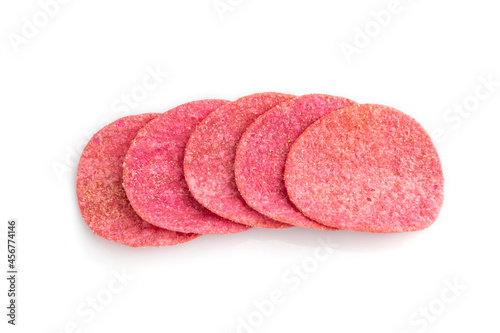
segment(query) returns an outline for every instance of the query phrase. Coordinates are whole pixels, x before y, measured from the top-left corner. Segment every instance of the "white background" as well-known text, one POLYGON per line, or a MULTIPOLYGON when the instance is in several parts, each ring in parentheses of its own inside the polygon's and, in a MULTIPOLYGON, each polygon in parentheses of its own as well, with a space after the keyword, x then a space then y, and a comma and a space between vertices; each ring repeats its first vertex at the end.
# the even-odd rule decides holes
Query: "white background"
POLYGON ((252 324, 239 332, 499 332, 500 301, 498 258, 500 247, 500 191, 499 162, 500 85, 468 112, 460 115, 449 108, 475 100, 476 88, 484 94, 481 77, 500 82, 499 3, 489 0, 461 1, 401 0, 400 9, 379 32, 370 12, 388 9, 389 1, 362 1, 222 0, 234 4, 221 20, 211 0, 181 1, 69 0, 45 25, 16 48, 11 42, 12 35, 22 36, 25 16, 30 22, 42 9, 36 0, 0 2, 0 66, 1 158, 0 171, 1 268, 5 272, 6 258, 5 232, 7 218, 18 218, 19 289, 18 326, 6 325, 6 280, 0 282, 1 332, 36 332, 72 332, 71 321, 83 332, 237 332, 241 319, 252 324), (89 136, 103 123, 124 116, 112 107, 120 96, 138 88, 149 69, 158 67, 170 74, 128 114, 164 111, 187 101, 206 98, 235 99, 248 93, 271 91, 298 94, 317 92, 343 96, 363 103, 387 104, 415 117, 431 133, 442 128, 445 134, 437 143, 446 179, 445 203, 437 222, 425 231, 408 234, 367 234, 344 231, 331 233, 295 228, 287 230, 253 230, 236 235, 203 237, 177 247, 134 249, 93 236, 79 214, 75 192, 76 160, 89 136), (109 296, 108 284, 114 282, 114 272, 124 271, 134 278, 92 318, 78 314, 89 298, 109 296), (358 31, 368 25, 372 38, 348 62, 341 49, 342 42, 352 44, 358 31), (284 300, 264 319, 253 303, 268 300, 274 289, 282 291, 284 300), (329 235, 338 248, 319 264, 314 257, 315 250, 329 235), (308 277, 298 278, 290 270, 306 262, 308 277), (455 295, 447 290, 447 280, 467 287, 455 295), (432 321, 418 316, 419 309, 431 306, 432 321), (443 292, 448 303, 441 301, 443 292))

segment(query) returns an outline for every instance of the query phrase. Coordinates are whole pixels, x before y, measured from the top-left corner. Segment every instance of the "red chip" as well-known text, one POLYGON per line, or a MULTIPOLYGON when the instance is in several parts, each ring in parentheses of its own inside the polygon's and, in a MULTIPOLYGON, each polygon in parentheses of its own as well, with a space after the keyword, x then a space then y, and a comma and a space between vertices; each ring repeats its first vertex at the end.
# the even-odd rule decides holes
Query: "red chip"
POLYGON ((247 128, 239 143, 235 160, 235 177, 238 188, 242 196, 249 206, 263 214, 279 221, 297 226, 326 230, 336 230, 336 228, 328 227, 312 220, 303 215, 293 204, 288 197, 285 186, 284 175, 286 159, 291 146, 307 127, 326 114, 351 105, 356 104, 348 99, 326 95, 312 94, 291 99, 277 106, 265 113, 247 128))
POLYGON ((247 205, 239 193, 234 178, 234 162, 237 146, 241 136, 249 125, 259 116, 276 105, 293 97, 289 95, 274 93, 262 93, 243 97, 218 109, 201 122, 191 136, 187 145, 184 163, 184 173, 190 190, 194 197, 204 206, 213 212, 230 220, 247 225, 268 228, 285 228, 291 226, 279 222, 257 212, 247 205))
POLYGON ((384 106, 367 104, 359 106, 352 106, 329 114, 311 125, 294 143, 287 158, 285 173, 285 182, 290 199, 306 216, 323 224, 342 229, 373 232, 401 232, 421 230, 431 225, 437 217, 443 202, 444 193, 443 188, 444 183, 440 161, 436 150, 428 134, 413 118, 395 109, 384 106))
POLYGON ((94 233, 106 239, 134 247, 159 246, 180 244, 200 236, 196 234, 186 234, 159 228, 148 223, 139 217, 135 212, 129 202, 122 184, 122 166, 125 155, 132 141, 140 129, 158 115, 156 114, 142 114, 144 115, 131 116, 122 118, 105 127, 93 136, 83 151, 78 167, 77 178, 77 195, 82 217, 94 233))
POLYGON ((225 234, 241 232, 251 228, 246 225, 240 224, 223 218, 209 211, 196 201, 190 193, 184 177, 183 168, 184 153, 188 139, 198 123, 215 110, 229 102, 221 100, 203 100, 184 104, 166 112, 150 122, 140 130, 133 142, 125 158, 123 170, 124 174, 124 187, 134 210, 145 220, 159 227, 182 232, 190 232, 202 234, 225 234))

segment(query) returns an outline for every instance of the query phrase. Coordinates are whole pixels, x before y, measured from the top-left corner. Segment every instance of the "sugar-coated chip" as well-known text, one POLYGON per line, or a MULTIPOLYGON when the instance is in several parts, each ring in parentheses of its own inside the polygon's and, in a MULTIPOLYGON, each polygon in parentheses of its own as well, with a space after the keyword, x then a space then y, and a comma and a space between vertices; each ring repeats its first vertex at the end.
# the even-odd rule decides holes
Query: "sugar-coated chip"
POLYGON ((203 100, 183 104, 157 117, 142 128, 135 138, 125 158, 123 170, 124 187, 134 210, 145 220, 159 227, 182 232, 189 232, 201 234, 226 234, 246 231, 252 227, 225 219, 213 213, 198 203, 190 193, 184 177, 183 168, 184 153, 188 139, 198 123, 215 110, 229 102, 221 100, 203 100))
POLYGON ((198 237, 200 235, 180 233, 160 228, 152 225, 145 221, 136 214, 129 202, 122 184, 122 164, 129 146, 139 130, 158 114, 149 114, 124 117, 106 126, 93 136, 83 151, 78 167, 77 178, 77 196, 82 216, 94 233, 106 239, 134 247, 139 247, 173 245, 183 243, 198 237))
POLYGON ((247 128, 239 143, 235 160, 235 177, 238 188, 242 196, 249 206, 263 214, 279 221, 297 226, 326 230, 336 230, 336 228, 328 227, 312 220, 303 215, 293 204, 288 197, 285 186, 284 175, 286 159, 291 146, 307 127, 326 114, 356 103, 347 99, 328 95, 310 94, 291 99, 275 107, 262 115, 247 128))
POLYGON ((306 216, 323 224, 342 229, 372 232, 403 232, 420 230, 429 226, 436 220, 443 202, 443 177, 440 161, 436 150, 429 136, 420 124, 408 115, 389 107, 367 104, 358 106, 351 106, 325 116, 313 124, 296 140, 288 155, 285 172, 285 182, 290 199, 306 216))
POLYGON ((249 125, 259 116, 273 107, 293 97, 294 96, 277 93, 260 93, 241 98, 220 108, 211 114, 199 124, 189 139, 186 150, 184 164, 184 173, 190 190, 194 197, 204 206, 213 212, 230 220, 247 225, 268 228, 285 228, 291 226, 277 221, 259 213, 247 205, 239 193, 234 178, 234 162, 237 146, 241 136, 249 125))

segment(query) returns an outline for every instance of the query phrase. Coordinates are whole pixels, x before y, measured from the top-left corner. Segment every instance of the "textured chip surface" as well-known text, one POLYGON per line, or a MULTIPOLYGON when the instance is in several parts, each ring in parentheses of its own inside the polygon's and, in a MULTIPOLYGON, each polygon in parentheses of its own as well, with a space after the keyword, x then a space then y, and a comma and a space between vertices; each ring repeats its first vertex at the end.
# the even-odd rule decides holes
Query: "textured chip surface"
POLYGON ((440 161, 436 150, 429 136, 420 124, 408 115, 389 107, 378 105, 367 104, 359 106, 353 106, 331 113, 314 123, 297 139, 288 156, 285 171, 285 182, 290 199, 306 216, 323 224, 343 229, 372 232, 401 232, 421 230, 432 224, 437 217, 443 202, 444 191, 443 187, 444 183, 440 161))
POLYGON ((83 151, 78 167, 77 178, 77 196, 82 217, 94 233, 106 239, 134 247, 139 247, 173 245, 186 242, 200 236, 196 234, 186 234, 159 228, 148 223, 136 214, 129 202, 122 184, 122 166, 125 155, 132 141, 140 129, 158 115, 156 114, 144 114, 142 115, 124 117, 106 126, 93 136, 83 151))
POLYGON ((356 103, 345 98, 318 94, 310 94, 291 99, 275 107, 262 115, 247 128, 239 143, 235 160, 235 177, 238 188, 242 196, 249 206, 263 214, 279 221, 297 226, 326 230, 335 230, 335 228, 325 226, 308 218, 301 213, 290 200, 285 188, 284 175, 286 160, 290 148, 298 137, 302 134, 309 125, 327 114, 356 103))
POLYGON ((201 234, 226 234, 246 231, 252 227, 225 219, 213 213, 198 203, 190 193, 184 177, 183 168, 184 153, 188 139, 197 125, 211 113, 229 102, 221 100, 202 100, 184 104, 168 111, 152 120, 139 131, 126 155, 123 170, 124 187, 133 208, 144 220, 159 227, 182 232, 189 232, 201 234))
POLYGON ((259 213, 247 205, 239 193, 234 178, 234 162, 237 146, 241 136, 249 125, 259 116, 276 105, 295 96, 276 93, 260 93, 241 98, 218 109, 199 124, 191 136, 187 145, 184 163, 184 173, 190 190, 194 197, 204 206, 213 212, 219 215, 236 222, 252 226, 268 228, 285 228, 291 226, 277 221, 259 213))

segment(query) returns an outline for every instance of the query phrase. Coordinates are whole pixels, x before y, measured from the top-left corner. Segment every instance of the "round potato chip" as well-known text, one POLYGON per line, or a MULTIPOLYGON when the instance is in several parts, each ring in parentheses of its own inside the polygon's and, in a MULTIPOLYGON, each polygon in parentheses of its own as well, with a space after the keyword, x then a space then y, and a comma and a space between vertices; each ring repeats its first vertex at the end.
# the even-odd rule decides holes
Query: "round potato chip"
POLYGON ((200 236, 196 234, 186 234, 160 228, 145 221, 136 214, 129 202, 122 184, 122 166, 125 155, 132 141, 139 130, 158 115, 152 113, 140 115, 124 117, 106 126, 93 136, 83 151, 78 167, 77 176, 77 197, 82 216, 85 221, 94 233, 106 239, 133 247, 159 246, 180 244, 200 236))
POLYGON ((238 191, 234 176, 234 161, 238 143, 246 128, 259 116, 273 107, 293 97, 289 95, 274 93, 260 93, 241 98, 218 109, 200 123, 192 134, 187 144, 184 162, 184 174, 190 190, 194 197, 204 206, 213 212, 230 220, 246 225, 267 228, 285 228, 291 226, 272 219, 256 211, 247 205, 238 191))
POLYGON ((139 131, 126 155, 123 168, 124 187, 133 208, 143 219, 156 226, 181 232, 204 234, 226 234, 246 231, 252 227, 225 219, 209 211, 196 201, 189 191, 187 184, 184 178, 183 167, 184 154, 187 142, 196 125, 214 111, 229 102, 221 100, 202 100, 184 104, 172 109, 157 117, 146 125, 139 131))
POLYGON ((311 125, 296 141, 292 147, 287 159, 285 171, 285 182, 290 199, 306 216, 320 223, 341 229, 360 231, 388 233, 414 231, 426 228, 436 220, 443 202, 443 190, 444 182, 440 161, 436 150, 429 136, 420 124, 408 115, 387 106, 366 104, 357 106, 351 106, 329 114, 311 125))

